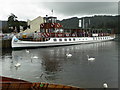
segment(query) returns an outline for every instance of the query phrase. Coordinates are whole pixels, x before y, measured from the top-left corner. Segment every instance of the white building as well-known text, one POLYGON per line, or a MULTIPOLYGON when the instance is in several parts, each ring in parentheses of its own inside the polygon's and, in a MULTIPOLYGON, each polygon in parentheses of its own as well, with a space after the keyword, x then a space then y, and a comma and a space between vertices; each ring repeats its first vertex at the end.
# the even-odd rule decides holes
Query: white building
POLYGON ((30 33, 35 32, 35 31, 39 32, 40 30, 40 24, 43 23, 44 23, 43 17, 40 16, 31 21, 29 20, 28 19, 27 23, 29 27, 23 32, 30 33))

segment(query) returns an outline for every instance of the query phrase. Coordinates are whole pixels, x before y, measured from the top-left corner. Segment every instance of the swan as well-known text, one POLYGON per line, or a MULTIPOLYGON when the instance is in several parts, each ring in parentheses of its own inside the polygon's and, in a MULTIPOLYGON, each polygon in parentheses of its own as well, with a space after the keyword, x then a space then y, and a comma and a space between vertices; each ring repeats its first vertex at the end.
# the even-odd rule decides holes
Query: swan
POLYGON ((72 57, 72 54, 66 54, 67 57, 72 57))
POLYGON ((38 57, 36 56, 31 57, 34 59, 38 59, 38 57))
POLYGON ((103 86, 104 88, 108 88, 108 87, 107 83, 104 83, 103 86))
POLYGON ((30 51, 28 50, 26 50, 26 53, 30 53, 30 51))
POLYGON ((18 63, 14 65, 16 66, 14 67, 17 67, 22 66, 20 65, 22 64, 18 63))
POLYGON ((88 59, 88 61, 94 61, 96 59, 92 57, 90 59, 89 55, 87 55, 88 59))

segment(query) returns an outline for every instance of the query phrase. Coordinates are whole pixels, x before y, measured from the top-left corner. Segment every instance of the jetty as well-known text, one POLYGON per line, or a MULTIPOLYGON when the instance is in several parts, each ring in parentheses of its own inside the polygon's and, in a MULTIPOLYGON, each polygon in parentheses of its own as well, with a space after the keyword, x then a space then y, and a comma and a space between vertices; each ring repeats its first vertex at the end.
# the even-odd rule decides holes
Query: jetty
POLYGON ((2 48, 11 48, 11 40, 13 39, 8 39, 4 40, 0 40, 0 43, 1 41, 2 45, 1 44, 2 48))

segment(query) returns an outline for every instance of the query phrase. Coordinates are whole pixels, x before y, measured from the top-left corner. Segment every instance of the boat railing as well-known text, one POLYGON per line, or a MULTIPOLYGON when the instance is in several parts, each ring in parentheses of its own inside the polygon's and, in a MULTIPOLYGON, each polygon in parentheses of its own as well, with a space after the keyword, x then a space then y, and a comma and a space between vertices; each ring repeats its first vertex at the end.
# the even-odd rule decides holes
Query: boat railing
POLYGON ((93 33, 95 34, 89 33, 41 33, 42 35, 42 37, 92 37, 96 36, 94 37, 103 36, 109 36, 111 34, 107 33, 93 33))
POLYGON ((36 34, 32 34, 34 35, 32 36, 27 35, 29 36, 26 35, 25 37, 20 37, 22 38, 16 37, 20 40, 27 41, 47 41, 52 37, 59 37, 57 38, 62 37, 94 37, 107 36, 115 36, 113 34, 105 33, 93 33, 95 34, 89 33, 40 33, 36 34))

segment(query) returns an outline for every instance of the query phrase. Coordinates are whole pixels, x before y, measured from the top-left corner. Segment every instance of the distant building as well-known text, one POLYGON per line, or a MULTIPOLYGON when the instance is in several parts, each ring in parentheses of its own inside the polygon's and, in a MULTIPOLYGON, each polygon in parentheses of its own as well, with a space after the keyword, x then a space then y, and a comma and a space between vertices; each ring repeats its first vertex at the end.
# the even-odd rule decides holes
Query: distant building
POLYGON ((40 30, 40 24, 44 23, 43 17, 40 16, 36 18, 35 19, 30 21, 29 19, 27 22, 28 27, 24 32, 28 33, 32 33, 36 31, 37 32, 41 31, 40 30))

